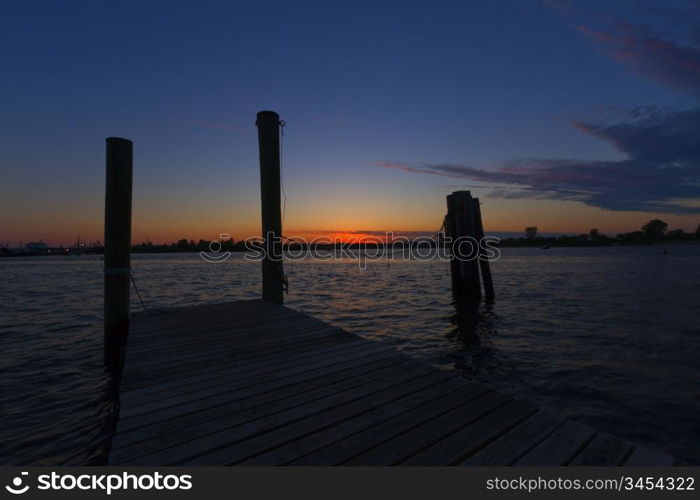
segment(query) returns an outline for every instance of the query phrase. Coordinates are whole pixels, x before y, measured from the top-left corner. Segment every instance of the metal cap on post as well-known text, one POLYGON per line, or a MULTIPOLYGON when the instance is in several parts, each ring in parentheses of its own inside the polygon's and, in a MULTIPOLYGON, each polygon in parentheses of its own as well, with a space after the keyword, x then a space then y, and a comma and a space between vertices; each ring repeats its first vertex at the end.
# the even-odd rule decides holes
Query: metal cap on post
POLYGON ((258 130, 260 165, 261 193, 262 225, 262 231, 265 242, 265 254, 262 265, 263 300, 283 304, 283 294, 284 276, 282 259, 281 196, 280 161, 280 119, 278 113, 271 111, 262 111, 257 114, 256 123, 258 130))
POLYGON ((118 368, 121 347, 126 343, 129 319, 129 292, 131 235, 132 183, 133 153, 133 143, 127 139, 111 137, 106 139, 106 184, 104 240, 105 249, 104 262, 104 339, 105 361, 112 370, 118 368))

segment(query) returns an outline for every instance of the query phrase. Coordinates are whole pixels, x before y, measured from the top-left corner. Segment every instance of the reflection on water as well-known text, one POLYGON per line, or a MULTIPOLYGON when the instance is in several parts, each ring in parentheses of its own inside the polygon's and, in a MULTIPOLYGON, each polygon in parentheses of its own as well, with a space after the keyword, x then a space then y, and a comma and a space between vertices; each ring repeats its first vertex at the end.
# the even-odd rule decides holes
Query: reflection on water
MULTIPOLYGON (((445 262, 394 261, 369 263, 363 271, 352 261, 298 261, 287 265, 290 289, 285 303, 368 338, 391 342, 405 352, 446 369, 456 369, 522 399, 532 399, 544 407, 655 448, 662 449, 699 464, 700 427, 695 416, 700 413, 700 330, 696 315, 700 284, 700 245, 672 247, 666 256, 657 247, 556 249, 505 249, 502 259, 492 264, 497 301, 468 314, 456 310, 451 300, 449 270, 445 262)), ((0 463, 83 464, 104 459, 106 429, 113 411, 101 357, 102 263, 96 256, 0 259, 0 307, 4 355, 0 363, 0 443, 0 463)), ((240 254, 222 264, 206 263, 195 254, 135 255, 133 261, 136 282, 147 307, 164 307, 260 297, 260 264, 243 260, 240 254)), ((133 293, 132 311, 142 307, 133 293)))

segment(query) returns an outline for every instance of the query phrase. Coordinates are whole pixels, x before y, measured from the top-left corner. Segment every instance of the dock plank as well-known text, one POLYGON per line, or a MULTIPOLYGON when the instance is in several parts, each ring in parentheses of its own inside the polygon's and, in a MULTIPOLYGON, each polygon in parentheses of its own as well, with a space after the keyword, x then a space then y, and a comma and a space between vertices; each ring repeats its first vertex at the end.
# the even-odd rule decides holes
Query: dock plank
MULTIPOLYGON (((118 429, 125 430, 150 424, 165 420, 169 420, 182 415, 193 413, 197 414, 209 408, 228 402, 232 397, 229 392, 219 395, 171 406, 161 410, 156 410, 130 418, 119 419, 118 429)), ((344 352, 337 355, 329 356, 328 360, 324 360, 324 367, 330 368, 337 362, 344 359, 351 359, 353 355, 344 352)), ((260 374, 252 374, 241 382, 243 387, 252 386, 257 386, 261 378, 260 374)), ((369 352, 382 352, 386 347, 373 345, 371 349, 361 350, 355 353, 354 357, 360 357, 369 352)), ((308 365, 303 363, 297 363, 290 367, 289 372, 294 373, 302 373, 308 370, 308 365)), ((270 379, 280 378, 280 374, 271 367, 265 367, 266 372, 270 379)), ((241 386, 232 385, 231 390, 241 386)))
MULTIPOLYGON (((404 362, 406 360, 390 353, 377 354, 307 372, 290 377, 276 378, 266 382, 241 388, 236 396, 231 396, 231 401, 209 409, 205 418, 191 414, 187 414, 122 432, 113 438, 113 448, 151 439, 160 439, 167 434, 171 434, 191 428, 192 422, 200 422, 234 414, 264 404, 270 405, 272 402, 279 401, 283 402, 296 394, 335 383, 341 380, 349 379, 359 374, 372 372, 377 369, 404 362), (323 376, 319 376, 321 369, 323 376)), ((294 401, 288 406, 295 406, 294 401)))
MULTIPOLYGON (((253 371, 255 364, 260 365, 254 368, 269 366, 271 360, 280 369, 319 357, 318 352, 325 348, 331 351, 340 353, 347 350, 356 351, 360 348, 370 350, 384 349, 389 350, 390 346, 356 339, 348 342, 338 343, 331 342, 331 346, 321 342, 314 344, 315 349, 304 346, 298 349, 292 349, 281 356, 277 353, 273 356, 252 357, 245 363, 241 362, 238 366, 244 367, 249 371, 253 371)), ((127 390, 135 389, 156 384, 171 382, 175 383, 179 380, 186 379, 190 380, 207 378, 211 374, 217 374, 236 366, 236 363, 225 363, 216 365, 198 364, 194 366, 183 367, 179 370, 170 370, 165 374, 152 375, 145 371, 122 382, 122 386, 127 390)))
POLYGON ((461 465, 498 466, 512 465, 521 457, 565 423, 565 419, 545 412, 540 411, 509 431, 462 462, 461 465))
POLYGON ((359 337, 299 311, 260 300, 249 300, 149 311, 132 315, 120 383, 119 414, 112 439, 109 463, 124 465, 507 465, 619 465, 669 465, 675 461, 669 456, 621 441, 582 424, 542 412, 531 403, 515 400, 480 383, 469 381, 455 371, 443 371, 399 353, 393 346, 359 337))
POLYGON ((429 372, 426 370, 418 373, 404 371, 389 378, 376 379, 371 385, 365 384, 296 406, 279 413, 247 421, 240 425, 228 427, 200 438, 169 448, 164 452, 149 455, 142 461, 137 461, 133 464, 153 463, 159 465, 171 465, 175 463, 186 465, 228 464, 241 454, 241 448, 250 449, 248 445, 238 445, 256 436, 299 421, 310 421, 313 416, 322 412, 339 408, 362 398, 371 398, 377 393, 384 395, 394 393, 390 390, 400 386, 405 387, 408 381, 417 379, 429 372))
POLYGON ((675 459, 668 455, 642 446, 638 446, 631 454, 624 464, 626 466, 671 466, 675 464, 675 459))
POLYGON ((467 383, 456 390, 411 410, 405 412, 401 415, 335 442, 330 445, 318 450, 306 450, 306 454, 288 463, 291 465, 339 465, 345 463, 367 451, 391 440, 404 433, 446 413, 490 391, 485 385, 474 383, 467 383))
POLYGON ((156 372, 161 368, 166 368, 173 365, 184 366, 203 360, 215 360, 219 358, 251 357, 251 351, 266 355, 277 352, 289 352, 297 347, 306 348, 314 346, 321 342, 328 343, 341 343, 345 341, 356 340, 337 329, 327 328, 308 329, 290 333, 294 336, 281 340, 274 341, 263 339, 245 344, 237 343, 233 340, 219 342, 214 345, 205 345, 195 349, 191 346, 173 351, 163 353, 163 357, 157 360, 151 359, 147 356, 129 360, 129 366, 130 374, 138 374, 144 370, 148 373, 156 372))
POLYGON ((232 325, 231 319, 219 324, 201 324, 194 327, 171 326, 163 325, 167 332, 155 337, 150 337, 146 339, 135 339, 130 342, 130 347, 137 357, 149 354, 147 350, 157 347, 165 351, 178 349, 188 345, 195 345, 203 340, 211 343, 215 341, 234 342, 240 345, 254 340, 281 341, 291 337, 288 333, 282 337, 273 334, 278 333, 280 323, 287 323, 285 333, 301 330, 311 330, 331 326, 314 318, 306 317, 292 318, 276 315, 261 321, 250 320, 246 322, 237 322, 232 325))
POLYGON ((422 450, 401 463, 403 465, 421 465, 426 466, 449 465, 456 465, 481 447, 490 442, 536 412, 536 408, 534 404, 525 401, 513 400, 482 417, 434 444, 422 450))
MULTIPOLYGON (((198 457, 184 464, 197 465, 211 465, 220 463, 231 465, 315 431, 364 414, 372 409, 394 401, 427 387, 444 383, 455 375, 446 375, 425 371, 414 377, 404 373, 400 379, 384 380, 367 392, 366 387, 353 398, 332 406, 328 405, 320 412, 320 407, 314 408, 312 413, 296 419, 283 427, 268 431, 258 432, 255 438, 243 441, 239 445, 222 448, 213 453, 198 457)), ((255 430, 260 431, 256 421, 255 430)))
MULTIPOLYGON (((150 386, 144 389, 139 389, 124 393, 122 403, 128 402, 130 406, 150 403, 194 392, 199 392, 203 394, 229 389, 233 383, 239 383, 244 380, 249 380, 261 390, 268 378, 266 373, 259 371, 258 377, 249 371, 234 370, 220 371, 218 376, 213 379, 187 381, 176 387, 158 387, 150 386)), ((390 357, 404 360, 396 351, 385 349, 381 350, 368 352, 355 350, 355 356, 334 364, 332 368, 340 370, 345 366, 352 366, 362 364, 375 359, 382 359, 390 357)), ((324 353, 329 356, 336 352, 340 351, 339 346, 333 346, 333 349, 329 348, 305 352, 310 356, 305 356, 301 361, 306 364, 304 372, 300 375, 293 373, 296 377, 290 380, 301 380, 307 377, 316 377, 322 374, 326 376, 329 370, 320 370, 317 355, 324 353)), ((280 359, 270 360, 268 366, 274 370, 273 376, 284 368, 280 359)), ((266 365, 259 365, 260 371, 266 365)), ((283 381, 289 380, 287 376, 283 381)))
POLYGON ((192 373, 183 374, 179 377, 173 377, 166 381, 159 381, 154 383, 140 384, 127 388, 122 394, 126 404, 128 398, 146 398, 155 397, 154 393, 162 393, 167 392, 168 396, 190 391, 194 387, 207 387, 216 385, 220 382, 229 384, 229 379, 233 377, 238 380, 254 379, 257 377, 263 381, 267 378, 272 377, 276 378, 282 375, 292 375, 317 368, 344 361, 348 361, 378 353, 395 353, 396 351, 385 345, 364 341, 355 341, 347 343, 322 347, 313 350, 296 353, 286 357, 258 358, 253 361, 232 366, 214 367, 210 370, 202 370, 192 373))
POLYGON ((507 396, 491 391, 465 404, 402 434, 365 453, 358 456, 347 462, 348 465, 360 466, 375 465, 396 465, 404 461, 422 450, 439 441, 479 418, 504 405, 511 399, 507 396))
MULTIPOLYGON (((320 430, 315 429, 310 434, 264 453, 258 455, 243 462, 244 465, 284 465, 312 451, 331 445, 338 441, 391 419, 402 415, 418 407, 432 403, 442 395, 454 392, 459 389, 465 389, 467 385, 459 377, 435 385, 429 386, 395 400, 392 404, 379 406, 355 418, 345 420, 336 425, 320 430)), ((474 384, 469 387, 476 393, 482 389, 474 384)))
POLYGON ((625 459, 629 456, 632 451, 632 446, 618 439, 603 433, 596 436, 573 460, 569 465, 576 466, 589 466, 593 465, 610 466, 621 465, 625 459))
MULTIPOLYGON (((214 385, 198 390, 183 392, 165 398, 153 399, 147 402, 143 402, 138 406, 123 414, 121 418, 126 419, 140 415, 159 411, 164 409, 194 402, 201 407, 215 406, 231 398, 230 393, 237 388, 253 386, 257 394, 262 392, 260 385, 260 377, 255 376, 247 379, 251 382, 247 384, 241 383, 241 379, 229 379, 225 384, 214 385)), ((336 365, 327 365, 329 369, 323 375, 327 377, 331 376, 331 371, 336 365)))
POLYGON ((568 421, 562 426, 527 453, 523 457, 516 461, 515 465, 522 466, 556 466, 565 465, 595 436, 596 432, 594 429, 584 424, 573 421, 568 421))
POLYGON ((298 384, 263 393, 242 390, 232 397, 233 401, 224 407, 211 408, 203 417, 197 414, 188 419, 186 424, 175 430, 170 426, 160 428, 157 437, 146 440, 139 440, 138 435, 144 436, 150 434, 142 429, 136 429, 136 437, 132 439, 128 449, 119 451, 119 455, 135 456, 142 455, 181 444, 261 418, 278 414, 349 390, 367 385, 398 372, 404 368, 405 360, 398 359, 393 362, 384 360, 371 365, 365 365, 324 377, 325 384, 298 384), (246 397, 250 393, 256 395, 246 397))

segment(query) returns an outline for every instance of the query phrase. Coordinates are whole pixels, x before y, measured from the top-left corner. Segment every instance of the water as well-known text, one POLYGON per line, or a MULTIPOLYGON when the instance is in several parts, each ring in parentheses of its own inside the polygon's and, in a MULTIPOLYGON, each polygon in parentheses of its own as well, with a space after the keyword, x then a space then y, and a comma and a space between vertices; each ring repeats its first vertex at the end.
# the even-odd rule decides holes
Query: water
MULTIPOLYGON (((692 463, 700 463, 700 323, 697 317, 700 293, 700 245, 673 246, 665 256, 659 247, 571 248, 545 250, 525 248, 504 249, 502 259, 492 264, 498 302, 482 310, 481 345, 466 343, 450 319, 455 313, 450 303, 449 276, 445 262, 393 261, 390 266, 373 262, 363 271, 352 261, 299 261, 286 265, 291 289, 285 303, 368 338, 392 342, 402 351, 446 369, 456 369, 519 398, 534 400, 542 407, 674 455, 692 463)), ((83 464, 104 462, 109 426, 115 410, 108 393, 108 379, 102 367, 102 260, 92 256, 70 257, 0 258, 0 321, 3 355, 0 365, 0 464, 83 464)), ((177 306, 259 297, 261 268, 238 254, 223 264, 206 263, 195 254, 133 255, 133 269, 142 297, 148 307, 177 306)), ((142 308, 133 292, 132 311, 142 308)))

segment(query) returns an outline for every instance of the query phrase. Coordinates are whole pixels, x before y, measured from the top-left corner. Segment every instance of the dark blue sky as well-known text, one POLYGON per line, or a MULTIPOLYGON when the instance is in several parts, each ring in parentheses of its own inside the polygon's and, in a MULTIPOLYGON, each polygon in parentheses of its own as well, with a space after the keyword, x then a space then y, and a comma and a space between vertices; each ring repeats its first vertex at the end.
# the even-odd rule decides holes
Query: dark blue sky
POLYGON ((287 228, 297 231, 434 230, 440 223, 447 191, 470 188, 482 198, 487 226, 496 231, 517 230, 534 223, 544 231, 586 231, 594 226, 612 232, 634 229, 655 215, 678 227, 694 229, 700 208, 700 115, 696 110, 700 96, 700 9, 692 2, 554 2, 485 0, 452 2, 67 2, 6 2, 0 24, 2 128, 0 136, 3 210, 0 241, 40 239, 66 243, 79 234, 88 239, 101 239, 105 136, 125 136, 135 141, 134 239, 170 240, 181 236, 212 238, 225 231, 240 238, 258 232, 259 206, 255 112, 274 108, 287 122, 283 158, 287 228))

